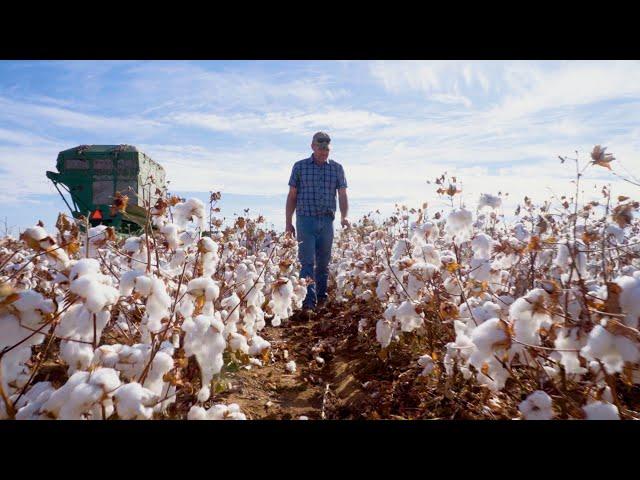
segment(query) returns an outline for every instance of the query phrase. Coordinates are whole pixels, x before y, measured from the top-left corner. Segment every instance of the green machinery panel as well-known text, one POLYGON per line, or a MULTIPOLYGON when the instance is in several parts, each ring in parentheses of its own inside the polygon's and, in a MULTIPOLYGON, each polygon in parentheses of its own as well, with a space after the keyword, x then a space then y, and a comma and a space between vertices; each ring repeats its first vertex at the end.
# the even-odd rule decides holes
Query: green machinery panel
POLYGON ((159 189, 163 195, 166 191, 166 182, 164 168, 135 147, 128 145, 82 145, 59 152, 56 165, 58 172, 47 171, 46 175, 55 185, 74 217, 78 218, 82 215, 89 217, 95 210, 100 210, 102 218, 99 223, 112 226, 122 231, 138 230, 145 222, 145 203, 155 204, 158 196, 155 192, 159 189), (110 215, 111 207, 116 191, 130 198, 125 214, 110 215), (66 190, 71 200, 71 205, 60 190, 59 186, 66 190))

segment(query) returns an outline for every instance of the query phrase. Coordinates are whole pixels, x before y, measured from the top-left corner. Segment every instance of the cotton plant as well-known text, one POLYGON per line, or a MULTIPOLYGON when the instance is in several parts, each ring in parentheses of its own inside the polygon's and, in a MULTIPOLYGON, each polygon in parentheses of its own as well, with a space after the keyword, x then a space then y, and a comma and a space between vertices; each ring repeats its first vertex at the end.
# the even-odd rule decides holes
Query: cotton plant
POLYGON ((30 290, 15 295, 15 300, 8 304, 4 309, 0 308, 0 351, 6 348, 13 348, 2 356, 0 360, 0 367, 2 375, 2 389, 8 395, 23 387, 29 378, 30 369, 27 363, 31 356, 31 347, 43 343, 46 331, 42 329, 51 318, 55 310, 53 301, 44 297, 40 293, 30 290))
POLYGON ((61 315, 60 322, 56 332, 62 339, 60 343, 60 356, 67 364, 69 368, 69 373, 86 369, 89 365, 93 356, 94 350, 100 340, 103 331, 111 318, 111 308, 117 301, 119 297, 119 292, 113 285, 112 277, 102 274, 99 262, 91 258, 78 260, 72 267, 69 276, 70 284, 69 291, 78 296, 81 301, 73 305, 61 315))

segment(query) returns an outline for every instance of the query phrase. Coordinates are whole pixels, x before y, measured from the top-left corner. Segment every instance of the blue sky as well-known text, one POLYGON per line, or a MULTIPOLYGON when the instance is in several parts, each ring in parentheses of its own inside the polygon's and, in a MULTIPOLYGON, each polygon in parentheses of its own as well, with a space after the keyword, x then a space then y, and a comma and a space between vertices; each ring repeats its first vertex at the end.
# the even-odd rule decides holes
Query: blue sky
MULTIPOLYGON (((634 61, 123 61, 0 61, 0 231, 6 217, 8 226, 21 230, 41 219, 51 227, 57 212, 67 209, 44 173, 54 169, 57 152, 81 144, 134 144, 164 166, 173 192, 204 197, 209 190, 223 190, 222 212, 229 217, 245 208, 265 215, 278 229, 284 225, 284 202, 292 163, 309 155, 310 138, 316 130, 327 130, 333 138, 332 157, 345 166, 353 217, 378 209, 388 213, 397 201, 416 206, 427 200, 435 209, 445 204, 434 196, 434 187, 425 183, 446 171, 462 179, 462 200, 473 206, 480 193, 510 192, 505 214, 525 195, 539 199, 571 192, 572 167, 560 164, 557 155, 572 155, 576 149, 585 163, 594 144, 607 145, 616 156, 616 171, 627 176, 640 174, 640 62, 634 61)), ((598 167, 587 170, 584 195, 597 195, 597 186, 610 182, 617 194, 636 195, 637 188, 615 179, 608 171, 598 167)))

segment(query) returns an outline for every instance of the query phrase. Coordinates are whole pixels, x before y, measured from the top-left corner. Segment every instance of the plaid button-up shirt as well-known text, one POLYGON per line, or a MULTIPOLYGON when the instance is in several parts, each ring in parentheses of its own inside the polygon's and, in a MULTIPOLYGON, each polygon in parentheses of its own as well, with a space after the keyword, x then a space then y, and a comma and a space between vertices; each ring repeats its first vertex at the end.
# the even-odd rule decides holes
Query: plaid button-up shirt
POLYGON ((324 215, 335 216, 336 208, 336 193, 338 189, 348 187, 343 168, 339 163, 329 159, 321 165, 317 165, 312 156, 299 161, 294 164, 288 185, 297 189, 296 215, 307 216, 319 216, 324 215))

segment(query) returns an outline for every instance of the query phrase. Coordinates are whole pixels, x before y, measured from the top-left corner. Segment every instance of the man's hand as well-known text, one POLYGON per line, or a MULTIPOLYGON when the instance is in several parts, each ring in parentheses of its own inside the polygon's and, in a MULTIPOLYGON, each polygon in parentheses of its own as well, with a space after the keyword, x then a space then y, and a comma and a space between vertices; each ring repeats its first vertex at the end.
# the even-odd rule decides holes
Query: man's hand
POLYGON ((350 226, 350 221, 347 217, 343 217, 341 220, 341 224, 343 228, 349 228, 350 226))
POLYGON ((287 223, 286 225, 285 232, 290 233, 294 239, 296 236, 295 228, 291 223, 287 223))

